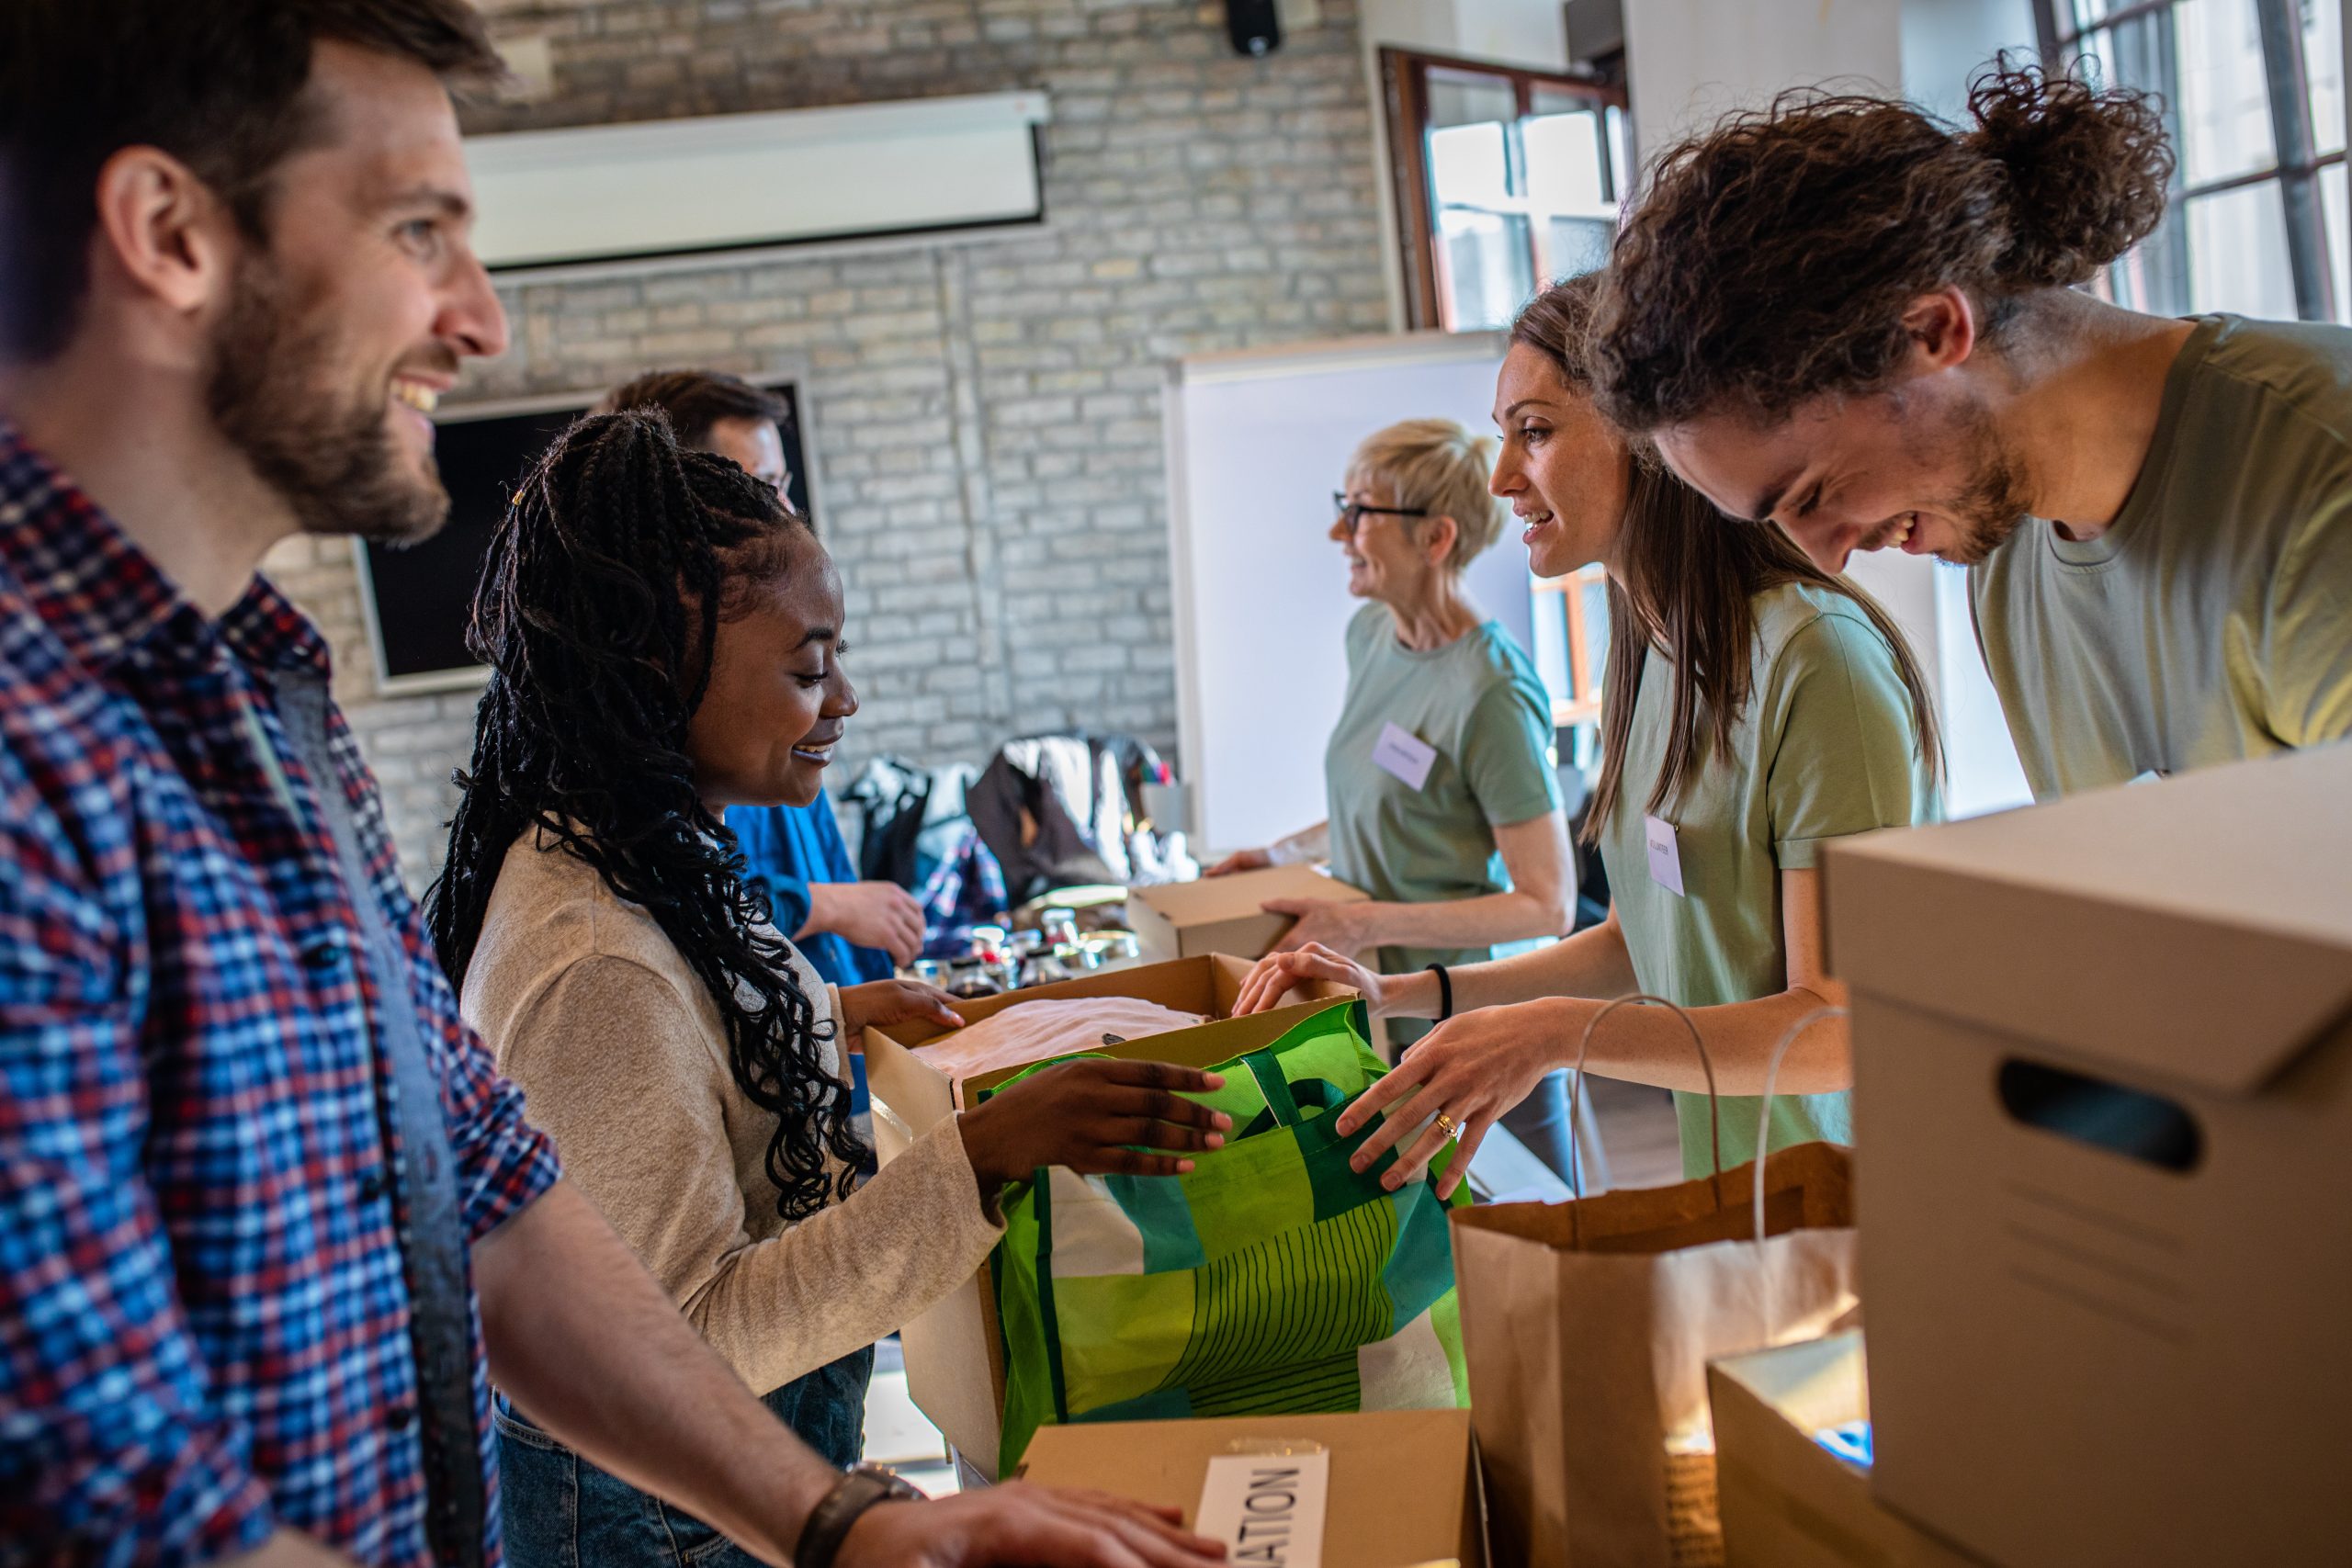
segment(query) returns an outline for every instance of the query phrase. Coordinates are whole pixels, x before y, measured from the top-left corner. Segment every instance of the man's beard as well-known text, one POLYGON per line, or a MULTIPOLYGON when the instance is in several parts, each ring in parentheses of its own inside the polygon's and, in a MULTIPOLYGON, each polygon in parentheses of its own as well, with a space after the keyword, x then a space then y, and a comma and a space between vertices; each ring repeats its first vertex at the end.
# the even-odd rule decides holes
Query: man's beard
POLYGON ((300 321, 282 282, 267 263, 249 260, 238 267, 228 309, 212 340, 207 395, 209 412, 220 431, 287 503, 307 533, 354 536, 386 543, 413 543, 431 536, 445 522, 450 502, 429 456, 421 475, 413 469, 387 424, 389 387, 356 389, 335 386, 339 341, 330 322, 300 321))
POLYGON ((2027 521, 2030 504, 2030 487, 2022 467, 2003 445, 1989 412, 1975 407, 1959 418, 1968 454, 1970 477, 1962 491, 1935 509, 1952 520, 1962 536, 1958 547, 1940 553, 1945 559, 1962 566, 1981 565, 2027 521))

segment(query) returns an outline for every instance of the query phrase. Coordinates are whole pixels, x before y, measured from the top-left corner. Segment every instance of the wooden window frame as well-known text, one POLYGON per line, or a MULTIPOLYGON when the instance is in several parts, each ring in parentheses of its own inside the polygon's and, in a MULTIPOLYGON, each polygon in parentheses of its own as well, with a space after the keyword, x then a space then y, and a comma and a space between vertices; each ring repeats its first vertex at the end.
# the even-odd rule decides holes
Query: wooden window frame
POLYGON ((1555 730, 1566 730, 1582 725, 1598 724, 1601 714, 1601 671, 1595 668, 1585 589, 1591 584, 1607 581, 1604 568, 1596 563, 1555 579, 1534 578, 1532 588, 1537 595, 1555 595, 1561 598, 1566 626, 1566 644, 1571 696, 1552 698, 1552 722, 1555 730))
MULTIPOLYGON (((1531 117, 1538 88, 1590 100, 1596 107, 1628 112, 1625 91, 1593 76, 1528 69, 1474 59, 1383 46, 1378 52, 1386 111, 1408 328, 1417 330, 1446 330, 1434 192, 1426 152, 1429 115, 1429 73, 1433 69, 1468 73, 1510 82, 1519 121, 1531 117)), ((1540 288, 1546 282, 1537 226, 1530 224, 1528 236, 1531 273, 1540 288)), ((1602 177, 1605 195, 1611 200, 1623 200, 1604 137, 1602 177)))

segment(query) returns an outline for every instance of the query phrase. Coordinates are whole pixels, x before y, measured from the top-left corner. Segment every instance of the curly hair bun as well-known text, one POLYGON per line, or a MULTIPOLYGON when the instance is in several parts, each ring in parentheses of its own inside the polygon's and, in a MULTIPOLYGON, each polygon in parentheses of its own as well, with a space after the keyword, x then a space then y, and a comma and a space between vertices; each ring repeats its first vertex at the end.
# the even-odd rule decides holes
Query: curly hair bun
POLYGON ((2157 107, 2143 94, 2125 90, 2098 91, 2080 79, 2012 66, 2005 58, 1973 83, 1968 103, 1976 129, 1962 139, 1970 148, 2004 167, 2011 188, 2009 245, 1997 265, 1998 282, 2013 291, 2084 283, 2153 231, 2164 216, 2174 159, 2157 107))
POLYGON ((1661 157, 1615 243, 1595 310, 1589 355, 1602 411, 1626 429, 1642 433, 1721 407, 1772 417, 1823 393, 1867 392, 1883 385, 1910 350, 1904 315, 1920 296, 1958 288, 1973 299, 1986 339, 1994 342, 2030 295, 2082 283, 2150 231, 2163 217, 2172 160, 2159 114, 2144 97, 1999 59, 1972 86, 1973 129, 1958 129, 1897 99, 1801 90, 1783 95, 1768 111, 1736 114, 1661 157))

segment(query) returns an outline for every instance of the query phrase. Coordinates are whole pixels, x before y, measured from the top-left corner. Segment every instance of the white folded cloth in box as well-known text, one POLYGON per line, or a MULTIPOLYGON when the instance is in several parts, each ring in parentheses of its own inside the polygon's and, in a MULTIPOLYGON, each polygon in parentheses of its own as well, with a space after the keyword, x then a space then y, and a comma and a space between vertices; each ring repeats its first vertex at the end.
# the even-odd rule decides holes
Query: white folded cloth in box
POLYGON ((1193 1027, 1206 1021, 1201 1016, 1135 998, 1113 997, 1067 999, 1043 999, 1012 1005, 911 1052, 918 1059, 950 1077, 961 1079, 1080 1053, 1103 1051, 1106 1034, 1126 1041, 1193 1027))

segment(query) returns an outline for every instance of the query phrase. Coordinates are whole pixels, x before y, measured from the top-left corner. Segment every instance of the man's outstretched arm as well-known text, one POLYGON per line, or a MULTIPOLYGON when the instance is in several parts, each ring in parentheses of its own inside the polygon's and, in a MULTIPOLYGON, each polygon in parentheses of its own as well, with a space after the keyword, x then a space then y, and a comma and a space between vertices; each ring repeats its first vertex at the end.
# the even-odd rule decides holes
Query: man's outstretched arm
MULTIPOLYGON (((787 1564, 804 1521, 842 1476, 783 1427, 704 1343, 610 1225, 569 1183, 559 1183, 489 1235, 473 1251, 492 1376, 533 1420, 605 1470, 686 1508, 771 1562, 787 1564)), ((850 1532, 836 1561, 844 1568, 978 1568, 984 1564, 1035 1564, 1042 1568, 1211 1568, 1222 1549, 1179 1531, 1168 1516, 1125 1500, 1013 1485, 935 1503, 876 1505, 850 1532)))

